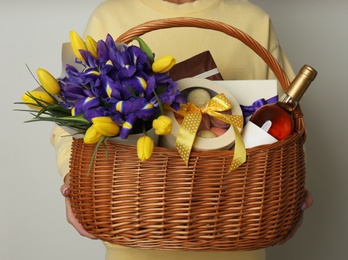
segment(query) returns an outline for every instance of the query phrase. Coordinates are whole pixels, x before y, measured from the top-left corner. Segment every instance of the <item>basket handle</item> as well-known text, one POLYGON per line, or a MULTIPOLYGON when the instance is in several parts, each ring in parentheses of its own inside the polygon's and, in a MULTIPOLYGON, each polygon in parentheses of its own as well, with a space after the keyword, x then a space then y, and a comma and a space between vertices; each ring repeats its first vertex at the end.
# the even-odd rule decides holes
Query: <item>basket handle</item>
POLYGON ((222 22, 200 18, 182 17, 176 18, 170 18, 154 20, 143 23, 132 28, 127 31, 119 36, 116 40, 116 42, 121 42, 127 44, 133 40, 134 38, 155 30, 172 28, 177 27, 194 27, 204 29, 209 29, 219 31, 224 33, 241 41, 242 42, 260 56, 273 72, 277 78, 284 91, 286 91, 290 84, 289 80, 286 74, 272 54, 259 43, 249 35, 238 29, 232 26, 222 22))

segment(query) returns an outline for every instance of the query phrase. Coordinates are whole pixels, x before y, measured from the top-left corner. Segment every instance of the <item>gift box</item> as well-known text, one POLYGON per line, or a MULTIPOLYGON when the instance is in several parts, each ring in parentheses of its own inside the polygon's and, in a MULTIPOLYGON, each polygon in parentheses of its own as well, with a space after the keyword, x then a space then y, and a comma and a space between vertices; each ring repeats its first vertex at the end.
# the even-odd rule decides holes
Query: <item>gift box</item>
POLYGON ((176 81, 185 78, 195 77, 198 78, 205 78, 211 80, 221 80, 223 79, 220 73, 210 52, 211 51, 205 51, 194 56, 186 60, 176 64, 170 71, 171 78, 176 81))
POLYGON ((271 100, 276 102, 278 94, 277 91, 277 80, 218 80, 214 81, 230 92, 236 99, 240 105, 245 106, 252 106, 253 103, 258 100, 263 99, 266 101, 271 99, 271 100))
MULTIPOLYGON (((198 88, 204 89, 211 93, 211 97, 221 93, 224 94, 232 106, 231 112, 232 116, 238 117, 242 118, 242 111, 236 98, 225 88, 220 85, 216 82, 210 80, 199 78, 186 78, 178 81, 178 88, 182 93, 189 90, 193 89, 198 88)), ((207 138, 196 136, 191 150, 198 150, 202 151, 207 150, 216 150, 229 149, 233 146, 235 138, 234 128, 231 125, 227 130, 227 132, 220 136, 212 138, 207 138)), ((173 124, 171 133, 168 135, 160 137, 160 146, 176 149, 176 142, 180 127, 181 127, 175 116, 175 112, 171 110, 165 112, 165 114, 172 119, 173 124)), ((242 125, 238 125, 237 128, 240 133, 242 130, 242 125)))
POLYGON ((278 100, 277 85, 277 80, 219 80, 216 82, 230 92, 236 99, 241 106, 245 120, 246 122, 252 114, 256 109, 265 104, 274 103, 278 100))

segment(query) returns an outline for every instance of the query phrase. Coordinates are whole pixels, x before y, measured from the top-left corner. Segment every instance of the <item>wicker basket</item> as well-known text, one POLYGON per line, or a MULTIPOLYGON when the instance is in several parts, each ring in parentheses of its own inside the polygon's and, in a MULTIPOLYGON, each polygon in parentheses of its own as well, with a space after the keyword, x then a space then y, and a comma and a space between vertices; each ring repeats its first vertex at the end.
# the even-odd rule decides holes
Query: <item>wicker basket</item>
MULTIPOLYGON (((247 149, 247 162, 231 173, 227 173, 234 151, 193 151, 187 168, 177 151, 156 146, 150 161, 140 162, 137 158, 135 146, 107 142, 108 160, 105 149, 99 148, 91 173, 88 177, 87 172, 94 147, 93 145, 85 145, 81 139, 74 139, 71 158, 71 202, 74 213, 87 231, 104 241, 129 247, 171 250, 228 251, 261 249, 276 244, 284 238, 296 224, 301 214, 301 205, 304 197, 305 167, 304 152, 305 130, 301 111, 299 107, 294 115, 295 133, 285 140, 273 144, 247 149)), ((274 72, 284 89, 288 88, 289 80, 277 62, 270 53, 249 36, 234 27, 215 21, 191 18, 174 18, 153 21, 137 26, 121 36, 115 41, 127 43, 135 37, 157 29, 186 26, 217 30, 240 40, 262 58, 274 72)))

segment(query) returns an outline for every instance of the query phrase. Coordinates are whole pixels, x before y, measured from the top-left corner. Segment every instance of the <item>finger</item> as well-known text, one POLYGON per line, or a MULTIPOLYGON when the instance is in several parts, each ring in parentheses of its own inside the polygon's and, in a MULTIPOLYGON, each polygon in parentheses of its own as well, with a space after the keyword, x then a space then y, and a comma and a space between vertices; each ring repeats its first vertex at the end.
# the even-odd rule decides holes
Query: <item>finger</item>
POLYGON ((312 194, 309 190, 306 190, 304 201, 302 206, 302 210, 308 209, 310 207, 314 204, 314 200, 312 194))
POLYGON ((299 220, 296 224, 295 226, 285 238, 276 245, 281 245, 288 241, 288 240, 292 239, 297 231, 301 226, 303 221, 303 214, 304 216, 303 212, 301 212, 299 220))
POLYGON ((70 195, 70 190, 68 185, 64 184, 63 184, 60 189, 61 194, 65 197, 69 197, 70 195))
POLYGON ((283 244, 292 238, 300 227, 301 227, 303 220, 304 210, 305 210, 312 206, 314 202, 314 200, 312 196, 312 193, 308 190, 305 191, 305 197, 302 206, 302 212, 301 212, 299 220, 296 225, 286 237, 279 243, 277 244, 279 245, 283 244))
POLYGON ((97 239, 96 237, 90 234, 83 228, 82 224, 78 221, 73 212, 71 206, 70 201, 67 197, 66 200, 66 215, 68 223, 70 223, 77 231, 80 235, 91 239, 97 239))

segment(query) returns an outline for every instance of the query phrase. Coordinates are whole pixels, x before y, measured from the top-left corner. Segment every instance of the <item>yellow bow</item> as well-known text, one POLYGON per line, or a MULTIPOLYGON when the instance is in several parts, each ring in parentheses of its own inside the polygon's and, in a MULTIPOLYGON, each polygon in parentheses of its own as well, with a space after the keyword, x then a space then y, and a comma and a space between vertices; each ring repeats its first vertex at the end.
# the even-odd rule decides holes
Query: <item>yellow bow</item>
POLYGON ((176 141, 176 146, 179 153, 187 165, 188 165, 190 154, 195 138, 197 132, 202 119, 202 114, 206 113, 229 124, 233 127, 235 136, 235 153, 228 171, 229 172, 233 171, 246 161, 246 150, 240 133, 236 127, 243 128, 243 117, 240 115, 232 115, 220 113, 219 112, 230 110, 232 108, 232 104, 228 100, 224 94, 218 94, 210 100, 210 101, 205 107, 199 108, 191 103, 181 105, 179 110, 174 112, 184 117, 184 118, 180 127, 176 141))

